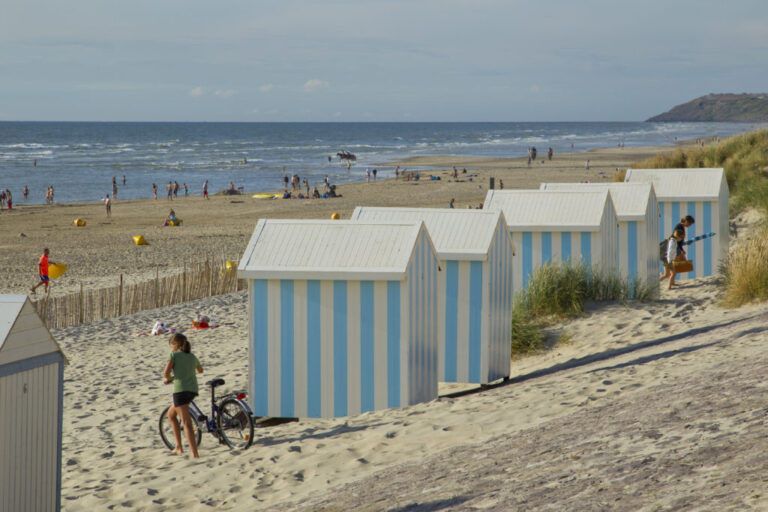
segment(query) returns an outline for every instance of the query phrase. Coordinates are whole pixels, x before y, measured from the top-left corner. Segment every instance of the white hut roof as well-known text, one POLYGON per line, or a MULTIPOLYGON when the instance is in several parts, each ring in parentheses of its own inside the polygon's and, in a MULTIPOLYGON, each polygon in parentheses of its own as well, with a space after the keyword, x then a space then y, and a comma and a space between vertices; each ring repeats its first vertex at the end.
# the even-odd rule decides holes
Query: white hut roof
POLYGON ((256 279, 386 280, 401 280, 405 278, 410 259, 422 230, 426 231, 423 222, 386 224, 348 221, 260 219, 238 267, 238 277, 256 279))
MULTIPOLYGON (((34 357, 55 352, 63 353, 38 315, 34 307, 26 295, 8 295, 0 295, 0 365, 20 361, 34 357)), ((63 359, 66 365, 66 358, 63 359)))
POLYGON ((487 194, 483 209, 503 212, 509 229, 513 231, 600 231, 606 203, 611 201, 608 190, 585 191, 578 194, 564 191, 518 190, 490 190, 487 194))
POLYGON ((617 217, 619 221, 644 221, 652 191, 652 185, 648 183, 542 183, 539 190, 582 192, 586 190, 609 190, 615 207, 617 217))
POLYGON ((688 169, 628 169, 626 174, 625 181, 631 183, 639 182, 652 183, 658 200, 697 201, 717 199, 720 195, 721 189, 725 177, 723 168, 692 168, 688 169))
MULTIPOLYGON (((372 222, 417 222, 421 221, 425 223, 439 257, 442 260, 486 260, 499 221, 503 219, 503 213, 480 210, 450 209, 367 207, 357 207, 352 215, 352 220, 372 222)), ((505 232, 508 232, 504 221, 505 232)))

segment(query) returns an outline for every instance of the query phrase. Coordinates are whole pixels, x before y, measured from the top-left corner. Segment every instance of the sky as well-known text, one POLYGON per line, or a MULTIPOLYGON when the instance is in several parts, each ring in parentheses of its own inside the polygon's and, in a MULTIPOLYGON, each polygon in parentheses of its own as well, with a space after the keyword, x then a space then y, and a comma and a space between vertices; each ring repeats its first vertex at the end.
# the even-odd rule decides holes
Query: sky
POLYGON ((0 120, 59 121, 295 121, 326 122, 374 121, 640 121, 710 92, 768 92, 768 0, 573 1, 457 0, 219 0, 134 0, 122 2, 99 0, 42 0, 31 2, 0 0, 0 120))

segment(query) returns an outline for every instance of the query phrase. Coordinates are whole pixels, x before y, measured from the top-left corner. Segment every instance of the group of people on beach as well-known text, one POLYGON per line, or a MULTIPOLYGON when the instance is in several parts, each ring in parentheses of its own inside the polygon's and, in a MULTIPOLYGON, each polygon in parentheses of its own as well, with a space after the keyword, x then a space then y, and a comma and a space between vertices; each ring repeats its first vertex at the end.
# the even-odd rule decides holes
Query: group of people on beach
POLYGON ((8 211, 13 209, 13 202, 12 195, 10 190, 6 188, 5 190, 0 189, 0 210, 4 209, 7 206, 8 211))

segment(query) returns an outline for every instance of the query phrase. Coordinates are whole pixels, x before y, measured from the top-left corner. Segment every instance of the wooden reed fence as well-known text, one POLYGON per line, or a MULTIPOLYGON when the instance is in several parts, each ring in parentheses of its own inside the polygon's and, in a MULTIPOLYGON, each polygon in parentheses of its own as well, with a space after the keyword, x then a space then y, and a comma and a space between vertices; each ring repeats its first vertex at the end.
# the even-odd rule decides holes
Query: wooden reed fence
POLYGON ((227 269, 225 260, 207 260, 203 262, 186 265, 182 273, 160 278, 157 270, 155 279, 133 284, 124 284, 122 273, 118 285, 112 287, 90 290, 83 290, 82 282, 79 292, 63 296, 55 297, 45 296, 34 303, 38 313, 48 328, 57 328, 97 321, 106 318, 130 314, 207 297, 229 293, 247 288, 244 280, 238 280, 236 267, 227 269))

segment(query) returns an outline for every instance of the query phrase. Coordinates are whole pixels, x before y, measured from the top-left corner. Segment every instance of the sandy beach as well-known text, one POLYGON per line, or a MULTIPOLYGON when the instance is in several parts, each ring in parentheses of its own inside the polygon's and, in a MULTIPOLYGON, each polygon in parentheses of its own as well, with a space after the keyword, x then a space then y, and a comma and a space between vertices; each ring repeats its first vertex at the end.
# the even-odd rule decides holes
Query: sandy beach
MULTIPOLYGON (((762 346, 768 309, 761 305, 729 310, 719 307, 715 278, 686 281, 654 302, 591 305, 583 317, 551 327, 567 340, 547 352, 511 361, 511 381, 481 390, 469 386, 441 385, 438 401, 330 420, 312 419, 259 428, 252 448, 233 452, 204 435, 198 460, 173 455, 164 447, 157 432, 158 415, 170 402, 170 389, 162 384, 162 370, 169 350, 166 336, 135 336, 160 320, 173 327, 190 327, 196 312, 204 312, 229 325, 188 334, 194 351, 206 369, 201 382, 218 376, 227 380, 226 390, 247 388, 247 295, 241 292, 52 331, 71 363, 65 370, 62 493, 63 510, 393 510, 765 510, 768 505, 764 476, 768 463, 762 449, 766 411, 762 373, 768 358, 762 346)), ((35 263, 43 246, 51 248, 51 259, 71 265, 52 293, 114 284, 117 274, 138 281, 212 255, 238 259, 259 217, 327 217, 334 211, 347 218, 356 205, 446 206, 452 197, 460 209, 483 201, 491 175, 507 188, 537 188, 542 181, 610 181, 614 170, 667 148, 624 148, 561 156, 529 167, 523 159, 421 159, 400 165, 435 165, 441 181, 384 181, 339 187, 344 198, 323 200, 259 200, 249 197, 115 202, 112 220, 105 219, 102 204, 34 206, 0 214, 2 292, 24 293, 35 278, 35 263), (454 165, 478 176, 471 181, 450 182, 448 169, 454 165), (181 228, 159 227, 171 206, 185 222, 181 228), (142 233, 151 245, 136 248, 130 238, 142 233), (86 228, 73 227, 75 216, 88 219, 86 228)), ((737 239, 746 238, 760 217, 751 212, 732 220, 737 239)))

